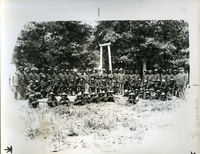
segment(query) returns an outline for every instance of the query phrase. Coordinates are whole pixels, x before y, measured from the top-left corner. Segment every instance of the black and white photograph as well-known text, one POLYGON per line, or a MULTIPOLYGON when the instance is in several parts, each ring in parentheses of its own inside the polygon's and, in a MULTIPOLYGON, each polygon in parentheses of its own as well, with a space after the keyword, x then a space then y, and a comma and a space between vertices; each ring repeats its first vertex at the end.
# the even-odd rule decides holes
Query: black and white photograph
MULTIPOLYGON (((189 16, 182 18, 173 17, 169 18, 156 18, 148 17, 148 11, 154 8, 150 3, 143 2, 143 4, 150 4, 150 9, 146 5, 141 11, 148 8, 142 17, 137 14, 131 18, 122 13, 125 18, 118 18, 116 11, 108 10, 112 3, 116 8, 125 7, 122 12, 131 8, 127 2, 123 5, 117 5, 112 2, 108 3, 94 3, 89 7, 90 1, 83 2, 76 6, 75 4, 70 7, 71 2, 66 8, 61 3, 49 3, 52 9, 43 10, 42 6, 48 2, 43 0, 41 6, 33 1, 29 4, 11 1, 3 5, 8 7, 4 9, 6 15, 1 20, 6 21, 1 31, 5 30, 1 43, 3 47, 1 56, 2 62, 2 78, 1 125, 1 149, 2 154, 7 153, 19 154, 80 153, 121 153, 158 154, 178 153, 183 154, 199 154, 199 148, 199 82, 199 53, 195 51, 200 48, 197 43, 199 38, 198 31, 191 30, 197 22, 189 16), (63 13, 68 13, 67 18, 59 18, 63 13), (32 8, 31 4, 37 8, 38 12, 32 8), (45 15, 54 17, 45 19, 45 15), (90 8, 91 12, 83 11, 90 8), (197 40, 193 41, 196 35, 197 40)), ((190 6, 180 9, 182 14, 192 11, 190 6)), ((175 6, 171 12, 178 11, 175 6)), ((180 4, 185 6, 189 2, 185 2, 180 4)), ((141 0, 134 3, 140 5, 141 0)), ((197 3, 191 3, 192 7, 197 3)), ((154 10, 158 15, 159 11, 154 10)))

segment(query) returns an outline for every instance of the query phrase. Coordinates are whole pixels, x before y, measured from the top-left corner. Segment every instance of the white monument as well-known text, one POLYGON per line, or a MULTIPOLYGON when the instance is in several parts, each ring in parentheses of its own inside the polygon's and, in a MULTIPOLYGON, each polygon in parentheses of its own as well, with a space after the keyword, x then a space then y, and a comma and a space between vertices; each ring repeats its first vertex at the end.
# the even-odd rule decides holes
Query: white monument
POLYGON ((98 45, 100 46, 100 63, 99 68, 102 72, 102 62, 103 50, 102 52, 103 46, 107 46, 108 47, 108 51, 109 65, 109 69, 111 72, 112 74, 112 67, 111 54, 110 47, 111 43, 104 43, 106 44, 102 44, 98 45))

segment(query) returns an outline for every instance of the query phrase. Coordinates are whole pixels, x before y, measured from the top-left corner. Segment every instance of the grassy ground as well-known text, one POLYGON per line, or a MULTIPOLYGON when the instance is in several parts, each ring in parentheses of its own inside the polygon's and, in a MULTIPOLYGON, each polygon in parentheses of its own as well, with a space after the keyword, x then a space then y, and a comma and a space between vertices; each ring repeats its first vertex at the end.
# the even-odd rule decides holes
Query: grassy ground
POLYGON ((29 108, 24 104, 19 110, 20 117, 25 125, 23 133, 27 140, 32 140, 45 142, 45 146, 49 148, 50 151, 56 152, 65 150, 80 149, 112 149, 116 145, 120 145, 125 146, 131 144, 141 144, 147 132, 152 128, 154 129, 161 126, 159 123, 155 123, 149 120, 151 117, 155 117, 164 112, 170 112, 178 108, 182 100, 175 98, 169 101, 145 100, 141 100, 135 105, 127 104, 127 99, 121 96, 117 96, 114 102, 102 102, 98 104, 89 104, 82 106, 75 106, 71 105, 69 108, 61 106, 49 109, 45 103, 40 103, 40 107, 36 109, 29 108))

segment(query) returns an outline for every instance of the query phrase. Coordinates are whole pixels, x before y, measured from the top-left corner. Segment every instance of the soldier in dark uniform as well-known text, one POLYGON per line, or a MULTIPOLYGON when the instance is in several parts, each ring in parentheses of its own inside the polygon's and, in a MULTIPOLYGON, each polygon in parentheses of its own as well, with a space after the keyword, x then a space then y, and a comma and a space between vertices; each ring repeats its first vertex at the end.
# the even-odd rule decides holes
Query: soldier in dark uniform
POLYGON ((95 103, 99 103, 99 100, 97 94, 96 96, 96 92, 95 94, 94 92, 90 94, 90 102, 95 103))
POLYGON ((168 78, 166 77, 168 77, 165 70, 162 70, 161 79, 162 82, 163 78, 166 82, 167 83, 168 82, 168 78))
POLYGON ((154 72, 153 77, 156 81, 161 80, 160 74, 159 73, 157 69, 155 69, 154 72))
POLYGON ((73 78, 70 82, 69 87, 69 92, 72 97, 75 93, 75 86, 73 78))
POLYGON ((36 79, 34 89, 36 96, 38 99, 41 98, 41 89, 40 82, 37 80, 36 79))
POLYGON ((154 99, 158 100, 160 97, 160 90, 156 90, 156 95, 155 93, 154 99))
POLYGON ((89 93, 88 92, 84 92, 83 95, 83 100, 84 104, 90 103, 89 93))
POLYGON ((97 86, 94 78, 92 78, 90 84, 89 90, 91 93, 96 92, 96 86, 97 86))
POLYGON ((39 69, 38 68, 34 68, 34 75, 36 80, 40 81, 39 69))
POLYGON ((30 80, 29 75, 30 71, 29 73, 29 69, 30 68, 26 67, 24 69, 24 74, 25 82, 25 86, 27 86, 28 85, 30 80))
POLYGON ((18 74, 17 72, 18 78, 19 92, 19 93, 22 98, 20 99, 23 99, 25 94, 25 88, 26 86, 25 81, 25 77, 23 72, 23 68, 21 65, 18 69, 18 74))
POLYGON ((98 94, 99 101, 101 101, 105 102, 105 92, 104 91, 100 91, 98 94))
POLYGON ((134 93, 130 93, 129 95, 128 102, 132 104, 136 104, 136 99, 135 101, 136 98, 134 93))
POLYGON ((34 68, 31 68, 29 75, 29 80, 33 80, 33 81, 37 80, 37 79, 34 74, 34 70, 35 72, 34 68))
POLYGON ((81 94, 83 94, 85 90, 85 82, 84 84, 85 80, 84 82, 83 78, 81 78, 77 85, 77 93, 81 92, 81 94))
POLYGON ((59 80, 58 72, 57 68, 55 68, 52 76, 53 82, 53 86, 54 94, 57 95, 58 95, 58 91, 60 83, 60 78, 59 80))
POLYGON ((145 70, 144 71, 143 79, 142 80, 144 85, 144 81, 146 80, 148 82, 149 81, 148 76, 149 78, 148 73, 148 72, 149 71, 145 70))
POLYGON ((150 99, 150 95, 151 96, 149 91, 147 90, 145 93, 145 98, 146 100, 150 99))
POLYGON ((66 71, 64 73, 65 78, 67 83, 66 82, 67 86, 69 86, 70 80, 69 70, 67 68, 66 71))
POLYGON ((61 98, 58 105, 70 106, 69 105, 69 100, 66 93, 62 93, 61 96, 61 98))
POLYGON ((29 95, 34 94, 35 94, 34 87, 35 89, 35 86, 33 80, 30 80, 29 84, 26 89, 26 98, 29 98, 29 95))
POLYGON ((73 105, 84 105, 83 95, 80 93, 78 93, 75 99, 75 104, 73 105))
POLYGON ((46 80, 46 73, 44 68, 41 68, 41 72, 39 74, 40 76, 40 80, 42 78, 46 80))
POLYGON ((35 94, 31 94, 29 97, 29 106, 31 106, 33 108, 37 108, 39 106, 39 102, 35 96, 35 94))
POLYGON ((163 91, 160 96, 160 100, 162 101, 166 101, 167 99, 166 95, 163 91))
POLYGON ((52 79, 52 76, 51 69, 48 69, 46 75, 46 77, 47 81, 52 79))
POLYGON ((58 102, 56 98, 54 93, 52 92, 51 91, 48 95, 48 99, 47 102, 46 102, 49 107, 54 107, 58 105, 58 102))

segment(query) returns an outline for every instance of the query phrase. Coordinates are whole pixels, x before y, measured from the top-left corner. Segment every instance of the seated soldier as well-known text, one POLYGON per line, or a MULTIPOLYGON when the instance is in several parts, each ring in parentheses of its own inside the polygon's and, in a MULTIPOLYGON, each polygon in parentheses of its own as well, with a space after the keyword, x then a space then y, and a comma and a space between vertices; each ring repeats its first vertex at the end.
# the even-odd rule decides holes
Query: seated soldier
POLYGON ((83 100, 84 104, 90 103, 89 93, 88 92, 84 92, 83 95, 83 100))
POLYGON ((155 99, 157 99, 157 101, 160 97, 160 90, 156 90, 156 92, 154 98, 155 99))
POLYGON ((32 108, 37 108, 39 106, 39 102, 35 96, 37 95, 34 94, 30 94, 29 97, 29 106, 34 107, 32 108))
POLYGON ((160 100, 162 101, 166 101, 167 99, 166 95, 163 91, 160 96, 160 100))
POLYGON ((124 91, 124 95, 122 96, 127 97, 129 96, 129 92, 126 88, 124 91))
POLYGON ((93 77, 91 80, 91 82, 89 87, 89 91, 93 93, 94 92, 96 91, 96 83, 93 77))
MULTIPOLYGON (((29 84, 26 88, 26 98, 29 98, 30 93, 31 94, 36 94, 34 95, 38 94, 40 94, 35 91, 35 86, 33 80, 31 80, 29 84)), ((37 97, 37 96, 36 95, 36 97, 37 97)))
POLYGON ((150 93, 151 92, 147 91, 145 93, 145 99, 148 99, 146 100, 150 99, 150 93))
POLYGON ((139 92, 138 93, 138 98, 142 98, 143 100, 144 96, 144 92, 143 88, 140 88, 139 92))
POLYGON ((62 105, 69 106, 69 100, 66 93, 62 93, 61 95, 61 99, 60 100, 59 105, 62 105))
POLYGON ((154 98, 155 97, 155 93, 153 88, 151 88, 149 89, 150 95, 150 99, 149 97, 150 100, 154 98))
POLYGON ((75 104, 73 105, 84 105, 84 102, 83 97, 81 93, 78 93, 75 99, 75 104))
POLYGON ((76 91, 75 88, 74 80, 72 79, 69 84, 69 93, 72 95, 74 95, 75 91, 76 91))
POLYGON ((99 101, 105 101, 105 92, 104 91, 101 91, 98 93, 99 101))
POLYGON ((48 95, 48 99, 47 102, 46 102, 49 107, 54 107, 58 105, 57 102, 57 100, 54 93, 52 92, 51 91, 48 95))
POLYGON ((135 93, 130 93, 129 95, 128 102, 132 104, 136 104, 136 100, 135 93))
POLYGON ((107 90, 107 101, 110 102, 116 102, 114 101, 113 92, 109 90, 108 92, 107 90))
POLYGON ((35 91, 36 96, 38 99, 41 98, 41 88, 40 83, 37 79, 35 82, 34 92, 35 91))
POLYGON ((90 94, 90 102, 98 103, 99 102, 98 97, 95 93, 91 93, 93 94, 90 94))

